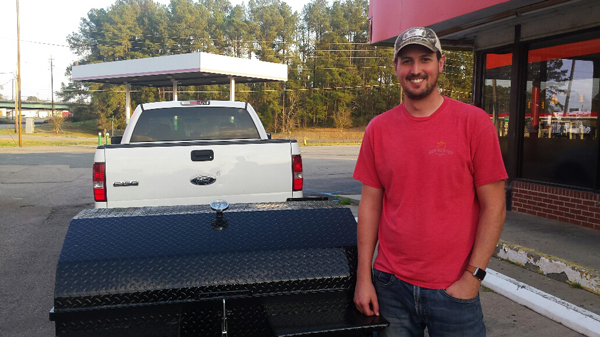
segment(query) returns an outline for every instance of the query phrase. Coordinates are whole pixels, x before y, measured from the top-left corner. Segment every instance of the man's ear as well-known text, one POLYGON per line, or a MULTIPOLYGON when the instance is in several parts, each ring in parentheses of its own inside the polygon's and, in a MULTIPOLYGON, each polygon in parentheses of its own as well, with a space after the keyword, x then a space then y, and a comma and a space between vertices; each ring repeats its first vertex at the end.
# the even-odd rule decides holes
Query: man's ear
POLYGON ((439 72, 441 73, 443 71, 446 59, 446 56, 444 55, 442 55, 439 62, 439 72))

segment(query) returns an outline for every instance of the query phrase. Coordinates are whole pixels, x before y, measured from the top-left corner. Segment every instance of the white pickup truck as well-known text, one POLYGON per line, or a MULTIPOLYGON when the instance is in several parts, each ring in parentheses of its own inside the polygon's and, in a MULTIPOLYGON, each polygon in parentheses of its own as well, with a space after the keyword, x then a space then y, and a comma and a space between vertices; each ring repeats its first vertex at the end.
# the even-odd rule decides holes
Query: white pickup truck
POLYGON ((93 188, 96 208, 207 204, 216 199, 225 199, 231 203, 276 202, 302 198, 303 176, 300 149, 296 140, 286 139, 270 139, 254 109, 248 103, 224 101, 174 101, 141 104, 136 108, 118 144, 99 146, 95 153, 93 171, 93 188))

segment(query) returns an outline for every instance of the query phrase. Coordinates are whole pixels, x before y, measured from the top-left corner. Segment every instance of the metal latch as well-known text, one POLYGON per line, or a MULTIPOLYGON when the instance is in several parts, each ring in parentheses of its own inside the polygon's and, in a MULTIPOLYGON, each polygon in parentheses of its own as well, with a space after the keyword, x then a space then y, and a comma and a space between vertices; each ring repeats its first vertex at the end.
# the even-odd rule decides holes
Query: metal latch
POLYGON ((216 218, 211 221, 211 224, 214 229, 221 231, 228 227, 228 221, 224 218, 223 213, 225 210, 229 209, 229 204, 226 200, 222 199, 217 199, 210 202, 210 206, 212 210, 216 211, 216 218))
POLYGON ((226 299, 224 298, 222 299, 223 303, 223 312, 222 331, 222 337, 226 337, 228 334, 227 314, 226 307, 226 299))

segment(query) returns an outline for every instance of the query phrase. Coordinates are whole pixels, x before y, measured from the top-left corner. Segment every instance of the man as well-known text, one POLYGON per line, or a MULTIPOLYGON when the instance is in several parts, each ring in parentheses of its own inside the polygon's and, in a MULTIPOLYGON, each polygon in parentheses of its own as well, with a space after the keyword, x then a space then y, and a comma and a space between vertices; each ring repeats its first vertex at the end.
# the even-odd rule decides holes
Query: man
POLYGON ((374 118, 367 127, 353 177, 364 184, 358 215, 358 270, 354 301, 358 310, 367 315, 383 315, 391 324, 380 336, 423 336, 426 327, 430 336, 486 336, 479 296, 479 287, 500 235, 505 217, 505 198, 504 181, 507 177, 494 127, 487 114, 479 108, 444 97, 438 91, 437 80, 444 67, 445 60, 438 37, 431 29, 417 27, 406 30, 395 42, 394 70, 405 93, 404 103, 374 118), (372 260, 378 240, 378 253, 372 269, 372 260))

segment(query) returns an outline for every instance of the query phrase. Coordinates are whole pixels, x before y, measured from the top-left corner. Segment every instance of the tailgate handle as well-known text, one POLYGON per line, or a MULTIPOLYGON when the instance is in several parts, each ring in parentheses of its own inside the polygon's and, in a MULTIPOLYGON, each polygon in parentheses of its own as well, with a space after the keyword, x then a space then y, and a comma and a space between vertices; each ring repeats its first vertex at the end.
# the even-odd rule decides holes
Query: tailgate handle
POLYGON ((214 154, 213 150, 195 150, 191 152, 191 160, 195 162, 200 161, 212 161, 214 158, 214 154))

